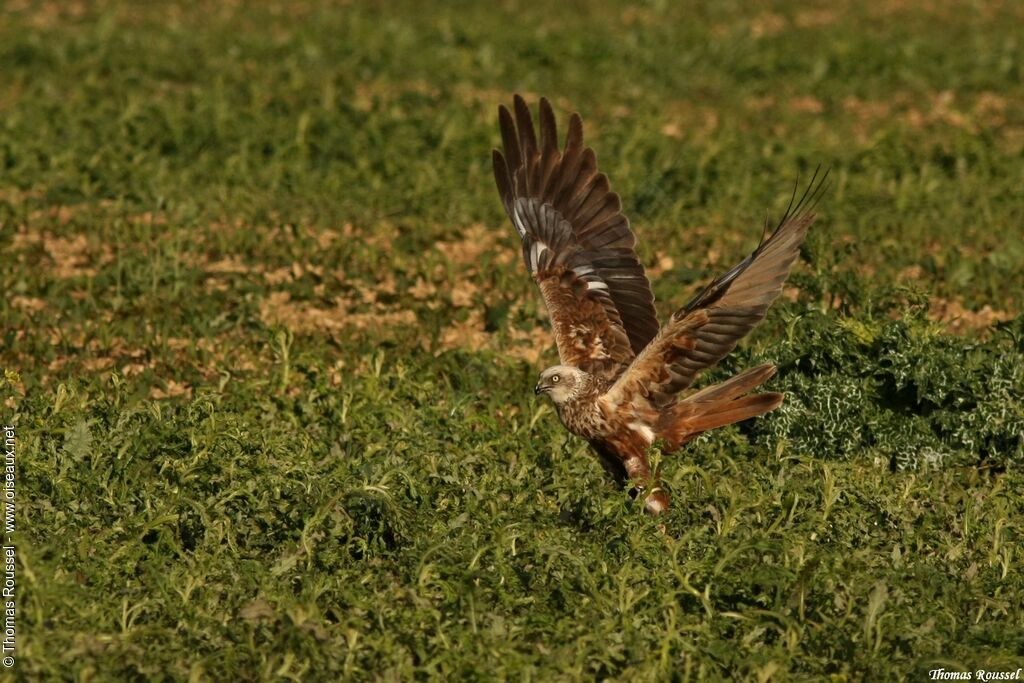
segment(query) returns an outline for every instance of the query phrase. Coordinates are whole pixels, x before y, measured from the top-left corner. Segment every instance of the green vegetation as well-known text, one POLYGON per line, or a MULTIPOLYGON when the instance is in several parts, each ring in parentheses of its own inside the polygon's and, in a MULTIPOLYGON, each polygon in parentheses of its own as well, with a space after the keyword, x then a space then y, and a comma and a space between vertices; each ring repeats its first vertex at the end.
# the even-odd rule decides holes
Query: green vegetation
POLYGON ((1024 76, 1018 3, 888 2, 644 3, 193 3, 66 3, 6 2, 0 27, 0 368, 3 372, 0 418, 18 426, 18 646, 15 672, 20 680, 571 680, 576 679, 925 680, 929 669, 1014 669, 1024 665, 1024 588, 1019 551, 1024 515, 1024 239, 1024 76), (491 180, 489 150, 499 142, 494 110, 516 91, 583 113, 588 137, 632 218, 663 315, 755 245, 765 213, 779 215, 797 176, 829 164, 834 180, 791 286, 761 329, 710 378, 768 359, 781 367, 770 387, 790 392, 785 406, 767 418, 712 433, 659 463, 675 507, 662 519, 647 518, 530 391, 537 372, 555 358, 538 297, 526 277, 491 180))

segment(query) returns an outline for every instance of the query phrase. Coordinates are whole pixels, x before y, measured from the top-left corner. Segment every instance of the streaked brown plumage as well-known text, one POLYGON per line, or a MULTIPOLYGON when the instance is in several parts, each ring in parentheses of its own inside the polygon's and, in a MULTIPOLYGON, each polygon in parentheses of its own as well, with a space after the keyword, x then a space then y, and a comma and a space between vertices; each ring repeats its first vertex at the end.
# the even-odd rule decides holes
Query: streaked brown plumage
POLYGON ((783 402, 780 393, 748 394, 775 373, 773 365, 761 365, 684 397, 680 394, 692 386, 701 370, 714 366, 762 319, 771 303, 778 297, 813 218, 813 206, 822 193, 827 173, 817 182, 817 172, 801 199, 791 206, 772 234, 749 256, 705 288, 663 326, 658 325, 649 282, 635 252, 635 238, 605 175, 598 171, 594 151, 584 146, 581 117, 571 114, 565 148, 559 151, 554 114, 548 100, 540 99, 539 141, 527 103, 517 94, 512 113, 502 105, 498 112, 504 151, 493 150, 494 175, 505 210, 521 238, 524 260, 546 303, 562 365, 542 371, 535 393, 548 393, 566 429, 590 442, 605 468, 621 481, 628 479, 641 491, 653 486, 646 499, 646 509, 655 515, 668 508, 668 496, 655 486, 645 450, 659 438, 673 451, 703 432, 766 413, 783 402))

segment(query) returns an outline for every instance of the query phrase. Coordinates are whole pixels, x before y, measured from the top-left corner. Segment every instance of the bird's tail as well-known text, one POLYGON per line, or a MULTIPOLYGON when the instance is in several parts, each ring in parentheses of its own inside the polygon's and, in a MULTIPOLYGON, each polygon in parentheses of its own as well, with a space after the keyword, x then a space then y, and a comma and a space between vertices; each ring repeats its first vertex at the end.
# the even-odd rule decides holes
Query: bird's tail
POLYGON ((703 432, 764 414, 778 407, 783 402, 783 394, 774 392, 746 395, 775 374, 775 367, 769 363, 747 370, 723 382, 705 388, 669 407, 660 415, 655 428, 657 435, 666 441, 673 451, 703 432))

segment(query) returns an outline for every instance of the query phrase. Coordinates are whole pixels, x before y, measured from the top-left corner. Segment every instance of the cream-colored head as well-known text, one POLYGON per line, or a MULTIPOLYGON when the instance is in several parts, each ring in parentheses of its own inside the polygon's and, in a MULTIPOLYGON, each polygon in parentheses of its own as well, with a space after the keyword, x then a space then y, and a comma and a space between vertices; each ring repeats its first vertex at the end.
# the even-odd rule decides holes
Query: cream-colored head
POLYGON ((558 365, 544 370, 541 374, 535 389, 536 394, 546 393, 556 405, 560 405, 575 396, 583 384, 587 376, 585 372, 572 366, 558 365))

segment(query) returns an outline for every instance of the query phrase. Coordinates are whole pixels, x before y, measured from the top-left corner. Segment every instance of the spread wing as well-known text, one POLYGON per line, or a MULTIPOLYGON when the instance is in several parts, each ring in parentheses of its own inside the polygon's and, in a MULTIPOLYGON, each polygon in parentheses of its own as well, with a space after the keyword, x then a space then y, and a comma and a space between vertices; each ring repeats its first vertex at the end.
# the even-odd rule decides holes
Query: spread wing
POLYGON ((518 94, 514 99, 514 115, 503 105, 498 111, 504 151, 493 150, 494 177, 506 211, 521 238, 524 263, 539 286, 549 313, 561 361, 590 373, 615 377, 659 331, 650 285, 634 250, 635 240, 617 194, 611 191, 606 174, 598 172, 594 150, 584 147, 581 118, 572 114, 564 150, 559 150, 554 114, 548 100, 540 99, 540 141, 536 136, 533 120, 525 101, 518 94))
POLYGON ((608 393, 613 405, 630 402, 641 396, 658 408, 672 403, 677 393, 691 386, 701 370, 713 366, 732 350, 765 316, 768 308, 779 295, 814 217, 813 208, 823 191, 828 171, 819 180, 817 171, 798 202, 791 201, 786 213, 771 236, 762 240, 756 250, 734 267, 711 283, 688 304, 677 312, 616 382, 608 393))

